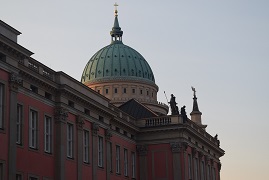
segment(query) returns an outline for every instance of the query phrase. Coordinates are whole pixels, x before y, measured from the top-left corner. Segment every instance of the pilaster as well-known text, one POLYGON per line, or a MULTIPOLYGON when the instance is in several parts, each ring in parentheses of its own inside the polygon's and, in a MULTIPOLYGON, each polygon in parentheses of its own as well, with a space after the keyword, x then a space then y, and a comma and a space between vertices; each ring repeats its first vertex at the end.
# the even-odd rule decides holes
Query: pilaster
POLYGON ((82 172, 83 156, 83 129, 84 123, 85 125, 84 119, 83 117, 78 115, 76 118, 77 132, 77 153, 78 151, 77 156, 77 179, 80 180, 82 179, 82 172))
POLYGON ((139 158, 139 164, 140 174, 140 178, 141 180, 148 179, 148 174, 147 161, 147 157, 148 149, 147 145, 137 145, 136 148, 139 158))
POLYGON ((97 173, 98 161, 97 157, 98 159, 98 151, 97 153, 98 145, 98 138, 99 124, 94 122, 93 124, 92 122, 92 180, 97 180, 97 173))
POLYGON ((22 79, 19 75, 15 73, 11 73, 9 79, 10 101, 9 99, 10 104, 9 111, 10 109, 9 120, 9 152, 8 156, 9 160, 8 167, 8 179, 12 180, 16 178, 16 133, 16 129, 17 109, 17 95, 19 86, 22 85, 22 79))
POLYGON ((180 142, 174 142, 170 143, 172 153, 173 161, 173 171, 174 179, 181 180, 182 180, 181 169, 181 162, 180 153, 182 149, 182 146, 180 142))
POLYGON ((111 164, 111 153, 110 155, 111 149, 109 149, 113 147, 110 147, 110 144, 111 140, 110 142, 112 135, 112 133, 110 129, 106 129, 105 132, 106 148, 106 175, 107 173, 106 178, 106 180, 110 180, 110 168, 109 168, 111 164))
POLYGON ((55 179, 60 180, 65 180, 65 168, 66 148, 66 123, 68 115, 68 110, 62 107, 56 107, 54 111, 55 127, 56 131, 55 139, 56 137, 55 148, 55 172, 55 179))

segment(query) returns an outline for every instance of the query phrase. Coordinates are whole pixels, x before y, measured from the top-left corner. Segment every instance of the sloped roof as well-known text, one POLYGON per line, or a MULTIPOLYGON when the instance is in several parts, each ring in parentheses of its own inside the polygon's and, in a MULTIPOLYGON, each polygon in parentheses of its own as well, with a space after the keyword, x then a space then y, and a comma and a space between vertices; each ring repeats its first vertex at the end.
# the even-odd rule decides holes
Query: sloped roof
POLYGON ((158 115, 148 108, 136 100, 134 99, 130 99, 130 100, 120 106, 119 105, 119 110, 120 109, 126 113, 137 119, 140 119, 153 117, 157 117, 158 115))

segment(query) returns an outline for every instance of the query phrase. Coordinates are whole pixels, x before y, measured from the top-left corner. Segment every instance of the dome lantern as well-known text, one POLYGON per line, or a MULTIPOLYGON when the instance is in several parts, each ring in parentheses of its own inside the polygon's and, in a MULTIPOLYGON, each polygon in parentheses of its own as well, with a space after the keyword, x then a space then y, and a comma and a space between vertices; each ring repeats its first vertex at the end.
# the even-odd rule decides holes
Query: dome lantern
POLYGON ((118 43, 122 43, 122 38, 123 32, 120 27, 119 25, 118 18, 118 12, 117 8, 118 4, 116 3, 114 4, 115 8, 115 12, 114 10, 115 14, 114 25, 112 28, 112 31, 110 31, 111 39, 111 43, 113 43, 117 42, 118 43))

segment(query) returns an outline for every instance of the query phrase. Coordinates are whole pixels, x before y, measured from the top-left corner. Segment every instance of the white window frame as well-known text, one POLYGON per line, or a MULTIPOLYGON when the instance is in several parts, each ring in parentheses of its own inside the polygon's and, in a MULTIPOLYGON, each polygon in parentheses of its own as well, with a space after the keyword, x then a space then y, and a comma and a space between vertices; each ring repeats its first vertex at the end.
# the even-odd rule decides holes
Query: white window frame
POLYGON ((128 176, 128 150, 126 149, 124 149, 124 176, 128 176))
POLYGON ((22 120, 23 116, 23 106, 21 104, 17 104, 17 112, 16 127, 16 143, 20 145, 22 145, 22 124, 23 118, 22 120))
POLYGON ((4 96, 5 98, 4 93, 4 86, 5 88, 4 84, 0 83, 0 129, 4 129, 4 96))
POLYGON ((73 124, 67 123, 67 157, 69 158, 73 158, 73 137, 74 131, 73 124))
POLYGON ((52 118, 49 116, 45 115, 44 120, 44 151, 48 153, 51 153, 52 151, 52 118))
POLYGON ((136 157, 134 152, 131 153, 132 163, 132 178, 135 178, 136 176, 136 157))
POLYGON ((85 163, 89 163, 89 131, 85 130, 83 132, 83 160, 85 163))
POLYGON ((38 147, 38 112, 32 109, 30 109, 29 120, 29 147, 32 148, 37 149, 38 147))
POLYGON ((116 145, 116 173, 119 174, 120 174, 120 146, 116 145))
POLYGON ((98 137, 98 165, 99 167, 103 167, 103 137, 99 136, 98 137))

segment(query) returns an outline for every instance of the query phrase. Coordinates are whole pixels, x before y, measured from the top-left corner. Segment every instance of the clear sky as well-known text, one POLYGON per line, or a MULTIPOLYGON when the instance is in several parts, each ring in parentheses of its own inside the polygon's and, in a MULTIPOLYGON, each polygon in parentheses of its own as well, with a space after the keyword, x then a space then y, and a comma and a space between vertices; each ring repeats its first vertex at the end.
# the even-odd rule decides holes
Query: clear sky
MULTIPOLYGON (((159 87, 158 100, 165 103, 164 90, 169 97, 172 92, 176 97, 180 107, 186 105, 188 114, 192 109, 192 96, 191 85, 196 88, 200 111, 203 113, 202 118, 203 123, 208 125, 207 130, 213 136, 217 133, 221 142, 221 146, 226 152, 225 156, 221 158, 222 165, 221 180, 268 180, 269 144, 269 92, 269 0, 175 0, 163 1, 157 0, 137 1, 118 0, 119 8, 119 22, 123 32, 123 43, 139 51, 149 63, 155 75, 156 83, 159 87)), ((35 53, 32 57, 56 71, 63 71, 79 81, 85 65, 92 55, 101 48, 110 43, 110 32, 114 18, 113 5, 116 1, 106 0, 82 0, 78 1, 70 0, 45 0, 41 1, 31 0, 9 0, 1 3, 0 19, 22 32, 18 43, 35 53)))

